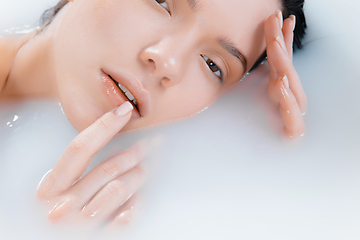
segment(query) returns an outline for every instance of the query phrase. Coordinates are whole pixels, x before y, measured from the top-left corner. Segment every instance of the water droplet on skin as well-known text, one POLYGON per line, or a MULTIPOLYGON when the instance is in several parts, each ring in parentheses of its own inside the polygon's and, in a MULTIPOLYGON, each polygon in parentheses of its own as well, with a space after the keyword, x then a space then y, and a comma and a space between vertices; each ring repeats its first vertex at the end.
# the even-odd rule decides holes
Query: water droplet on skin
POLYGON ((205 107, 205 108, 199 111, 198 114, 199 114, 203 112, 209 108, 210 107, 205 107))
POLYGON ((94 213, 89 216, 91 217, 95 217, 97 215, 98 211, 95 211, 94 213))

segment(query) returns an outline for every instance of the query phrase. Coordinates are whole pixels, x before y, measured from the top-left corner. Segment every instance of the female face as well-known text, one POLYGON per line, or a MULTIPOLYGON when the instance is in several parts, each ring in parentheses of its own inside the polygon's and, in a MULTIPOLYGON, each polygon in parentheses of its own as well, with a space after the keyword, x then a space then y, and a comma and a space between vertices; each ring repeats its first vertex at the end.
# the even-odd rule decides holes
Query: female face
POLYGON ((130 0, 75 0, 66 5, 63 12, 54 23, 54 40, 53 47, 55 74, 58 93, 63 109, 73 126, 80 132, 106 112, 123 103, 127 98, 117 84, 121 84, 135 97, 136 105, 130 121, 123 130, 135 129, 171 120, 187 117, 202 110, 212 102, 221 92, 241 79, 265 50, 265 43, 263 25, 268 16, 274 13, 280 6, 277 0, 130 0))

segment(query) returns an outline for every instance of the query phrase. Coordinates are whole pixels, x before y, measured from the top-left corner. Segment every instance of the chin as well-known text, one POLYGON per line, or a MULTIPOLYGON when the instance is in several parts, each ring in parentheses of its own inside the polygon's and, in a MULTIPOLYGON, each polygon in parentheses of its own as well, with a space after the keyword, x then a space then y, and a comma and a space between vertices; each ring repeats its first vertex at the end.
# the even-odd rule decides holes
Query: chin
POLYGON ((68 119, 71 125, 79 132, 81 132, 91 125, 93 123, 97 120, 96 119, 84 118, 79 117, 75 116, 77 117, 71 117, 67 116, 68 119))
POLYGON ((76 108, 67 108, 63 107, 63 110, 68 120, 73 127, 79 132, 81 132, 91 125, 93 123, 105 113, 99 113, 87 111, 81 111, 80 109, 76 108))

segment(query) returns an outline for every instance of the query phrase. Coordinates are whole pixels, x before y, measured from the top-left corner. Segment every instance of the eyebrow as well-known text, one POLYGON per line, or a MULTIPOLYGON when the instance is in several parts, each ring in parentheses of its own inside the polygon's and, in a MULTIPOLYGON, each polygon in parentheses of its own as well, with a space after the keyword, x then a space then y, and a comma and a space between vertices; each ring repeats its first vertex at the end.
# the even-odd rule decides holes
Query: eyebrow
MULTIPOLYGON (((232 55, 235 57, 239 59, 243 66, 244 70, 244 74, 246 73, 247 69, 247 61, 246 57, 242 54, 238 48, 236 48, 234 43, 227 38, 223 37, 224 38, 219 38, 217 42, 226 50, 232 55)), ((187 0, 187 2, 189 5, 189 6, 192 11, 196 11, 199 9, 199 5, 200 5, 198 0, 187 0)))
POLYGON ((197 11, 199 7, 199 1, 197 0, 187 0, 187 4, 188 3, 191 10, 193 11, 197 11))
POLYGON ((225 38, 219 38, 218 41, 219 44, 232 55, 240 60, 244 68, 244 73, 246 73, 247 69, 247 60, 245 56, 240 52, 240 50, 235 47, 235 46, 229 39, 225 38))

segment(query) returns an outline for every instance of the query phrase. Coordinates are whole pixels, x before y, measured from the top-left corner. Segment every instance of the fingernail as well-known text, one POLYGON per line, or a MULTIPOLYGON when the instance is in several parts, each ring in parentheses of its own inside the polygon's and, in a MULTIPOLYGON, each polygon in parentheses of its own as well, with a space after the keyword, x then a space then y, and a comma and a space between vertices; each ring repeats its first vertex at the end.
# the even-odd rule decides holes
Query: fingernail
POLYGON ((286 75, 281 79, 282 81, 284 86, 289 89, 289 82, 287 76, 286 75))
POLYGON ((290 15, 291 20, 292 18, 293 24, 293 31, 295 29, 296 23, 296 16, 294 15, 290 15))
POLYGON ((133 110, 133 105, 128 101, 127 101, 115 109, 115 112, 114 112, 117 117, 123 117, 133 110))
POLYGON ((281 10, 277 10, 276 13, 277 18, 279 19, 280 29, 284 28, 283 27, 283 18, 282 11, 281 10))

